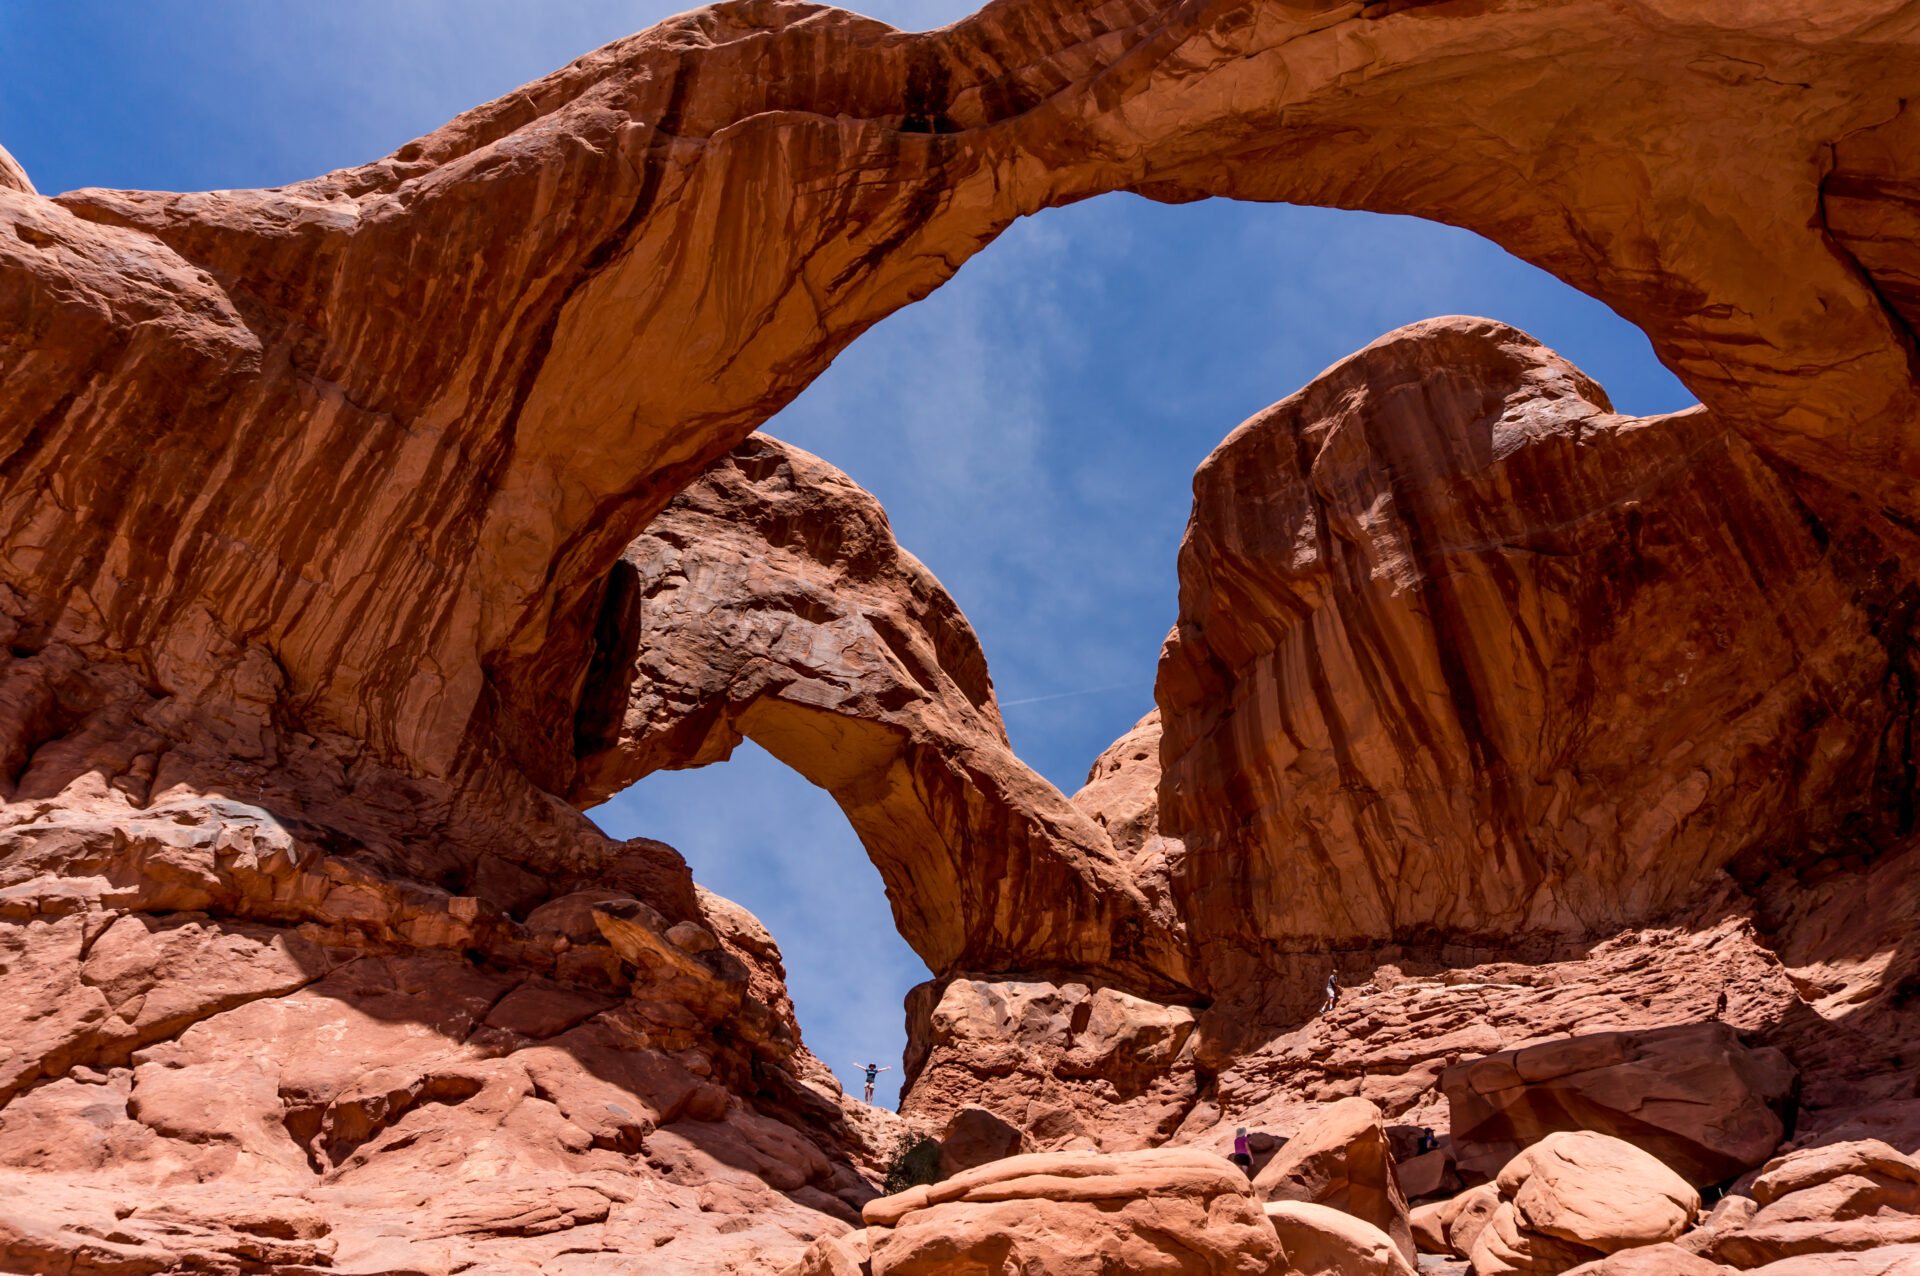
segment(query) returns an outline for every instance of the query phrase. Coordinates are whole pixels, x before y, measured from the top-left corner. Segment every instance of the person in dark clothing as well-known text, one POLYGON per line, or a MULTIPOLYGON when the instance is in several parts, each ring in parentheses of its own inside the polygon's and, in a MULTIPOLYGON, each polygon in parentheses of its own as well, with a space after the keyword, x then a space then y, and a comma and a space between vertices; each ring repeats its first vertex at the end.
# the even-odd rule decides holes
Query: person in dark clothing
POLYGON ((868 1104, 872 1103, 876 1079, 879 1072, 891 1070, 891 1067, 883 1067, 875 1063, 855 1064, 865 1070, 864 1083, 864 1096, 863 1101, 868 1104))
POLYGON ((1325 990, 1325 1001, 1319 1013, 1325 1014, 1332 1010, 1337 1004, 1340 993, 1340 985, 1337 970, 1329 974, 1325 990))

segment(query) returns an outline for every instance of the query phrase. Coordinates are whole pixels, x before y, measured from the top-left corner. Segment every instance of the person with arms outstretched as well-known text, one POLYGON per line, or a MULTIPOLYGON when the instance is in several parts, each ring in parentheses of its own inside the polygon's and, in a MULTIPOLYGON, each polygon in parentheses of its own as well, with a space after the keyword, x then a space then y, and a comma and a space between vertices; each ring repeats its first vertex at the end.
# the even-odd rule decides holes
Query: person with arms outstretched
POLYGON ((877 1074, 883 1071, 890 1071, 891 1067, 883 1067, 875 1063, 865 1063, 855 1065, 865 1070, 864 1085, 864 1102, 868 1104, 872 1103, 877 1074))

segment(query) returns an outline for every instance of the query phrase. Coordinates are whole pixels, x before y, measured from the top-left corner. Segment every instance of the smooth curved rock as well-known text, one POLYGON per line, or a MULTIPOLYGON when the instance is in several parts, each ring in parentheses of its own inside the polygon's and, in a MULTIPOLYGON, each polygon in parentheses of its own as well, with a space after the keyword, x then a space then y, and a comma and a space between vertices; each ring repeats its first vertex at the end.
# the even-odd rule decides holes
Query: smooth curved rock
POLYGON ((1468 1258, 1473 1276, 1555 1276, 1603 1256, 1593 1248, 1528 1228, 1511 1201, 1503 1201, 1493 1212, 1478 1235, 1468 1258))
POLYGON ((1480 1232, 1502 1201, 1498 1185, 1490 1182, 1468 1189, 1444 1201, 1434 1202, 1413 1208, 1409 1214, 1409 1225, 1417 1247, 1422 1252, 1466 1258, 1471 1252, 1480 1232))
POLYGON ((1871 1140, 1795 1150, 1769 1163, 1753 1185, 1757 1212, 1731 1225, 1714 1228, 1700 1246, 1701 1252, 1719 1261, 1750 1269, 1797 1255, 1864 1250, 1920 1241, 1920 1163, 1883 1143, 1871 1140))
POLYGON ((1413 1265, 1389 1235, 1360 1218, 1336 1208, 1299 1201, 1269 1201, 1262 1209, 1274 1227, 1285 1255, 1286 1276, 1413 1276, 1413 1265))
POLYGON ((971 1170, 934 1185, 870 1203, 865 1212, 872 1242, 872 1276, 940 1276, 958 1270, 1042 1271, 1063 1276, 1105 1276, 1134 1270, 1212 1276, 1266 1276, 1282 1257, 1273 1229, 1250 1194, 1246 1176, 1220 1157, 1185 1149, 1160 1149, 1112 1154, 1060 1153, 1016 1156, 971 1170))
POLYGON ((1668 1243, 1660 1243, 1621 1251, 1605 1258, 1570 1269, 1565 1276, 1724 1276, 1728 1269, 1668 1243))
POLYGON ((1759 1276, 1909 1276, 1920 1271, 1920 1243, 1907 1243, 1856 1253, 1834 1253, 1800 1256, 1779 1260, 1751 1270, 1759 1276))
POLYGON ((0 187, 31 195, 37 193, 24 169, 18 162, 4 147, 0 147, 0 187))
POLYGON ((1675 1240, 1691 1226, 1700 1206, 1700 1195, 1679 1176, 1648 1153, 1621 1140, 1592 1132, 1562 1132, 1549 1135, 1502 1167, 1497 1181, 1502 1197, 1511 1202, 1518 1222, 1532 1231, 1607 1253, 1675 1240))
POLYGON ((1831 1144, 1793 1151, 1768 1162, 1752 1185, 1753 1200, 1764 1209, 1788 1194, 1803 1191, 1843 1176, 1875 1176, 1891 1183, 1902 1182, 1920 1187, 1920 1162, 1875 1139, 1831 1144))
POLYGON ((1408 1220, 1408 1211, 1378 1107, 1363 1098, 1349 1098, 1333 1104, 1288 1140, 1252 1181, 1256 1195, 1266 1202, 1294 1201, 1327 1206, 1351 1214, 1390 1238, 1408 1265, 1415 1261, 1415 1248, 1408 1220))

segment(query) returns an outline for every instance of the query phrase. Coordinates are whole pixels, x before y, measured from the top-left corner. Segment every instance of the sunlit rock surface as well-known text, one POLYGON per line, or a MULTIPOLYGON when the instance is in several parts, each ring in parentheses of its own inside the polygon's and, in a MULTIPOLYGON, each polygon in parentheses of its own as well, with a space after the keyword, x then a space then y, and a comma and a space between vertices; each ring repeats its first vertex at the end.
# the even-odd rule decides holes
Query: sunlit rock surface
POLYGON ((1263 524, 1223 520, 1189 544, 1187 620, 1159 692, 1165 768, 1149 818, 1134 744, 1107 758, 1106 796, 1070 805, 998 754, 985 676, 935 653, 965 729, 854 752, 922 776, 982 748, 999 768, 978 783, 948 769, 924 845, 888 851, 886 801, 870 808, 902 923, 946 980, 915 1002, 927 1023, 953 987, 1049 985, 1077 1007, 1032 1067, 1079 1138, 1098 1140, 1101 1086, 1140 1086, 1130 1137, 1217 1142, 1233 1115, 1270 1114, 1276 1127, 1345 1092, 1425 1118, 1447 1063, 1602 1024, 1634 1030, 1720 1014, 1788 1054, 1818 1122, 1906 1121, 1914 1011, 1910 627, 1915 523, 1913 0, 1380 2, 1007 0, 918 35, 811 4, 748 2, 695 11, 596 52, 371 164, 269 192, 41 194, 0 154, 0 993, 14 1030, 0 1046, 0 1254, 19 1269, 540 1270, 776 1271, 852 1221, 904 1130, 846 1097, 799 1043, 771 940, 696 888, 669 847, 605 839, 574 807, 631 718, 620 561, 677 493, 745 440, 867 326, 932 290, 1019 215, 1116 189, 1174 202, 1215 195, 1416 213, 1480 231, 1637 322, 1705 407, 1651 423, 1613 419, 1587 380, 1498 325, 1439 326, 1427 339, 1464 341, 1454 372, 1393 337, 1332 374, 1365 404, 1279 409, 1277 437, 1330 429, 1349 453, 1274 455, 1263 524), (1330 959, 1362 987, 1330 1018, 1303 1018, 1330 959), (1208 576, 1273 534, 1291 554, 1208 576), (1244 596, 1247 628, 1209 604, 1244 596))

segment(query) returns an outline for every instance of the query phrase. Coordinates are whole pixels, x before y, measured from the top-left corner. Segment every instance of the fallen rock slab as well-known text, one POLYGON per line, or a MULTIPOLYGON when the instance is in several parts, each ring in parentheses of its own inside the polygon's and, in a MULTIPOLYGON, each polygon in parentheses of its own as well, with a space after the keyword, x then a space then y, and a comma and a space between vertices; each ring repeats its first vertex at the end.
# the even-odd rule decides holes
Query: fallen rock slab
POLYGON ((1111 1154, 1066 1152, 1012 1156, 939 1183, 869 1202, 863 1211, 872 1245, 871 1276, 949 1276, 956 1272, 1044 1272, 1051 1276, 1099 1276, 1136 1271, 1201 1276, 1260 1276, 1277 1269, 1282 1250, 1243 1173, 1221 1157, 1189 1149, 1155 1149, 1111 1154))
POLYGON ((1590 1130, 1620 1138, 1643 1149, 1694 1185, 1720 1184, 1765 1161, 1786 1134, 1779 1111, 1791 1094, 1796 1073, 1783 1054, 1771 1048, 1749 1049, 1728 1024, 1711 1023, 1633 1032, 1592 1034, 1499 1053, 1451 1066, 1440 1077, 1451 1111, 1452 1146, 1457 1163, 1467 1175, 1492 1175, 1524 1147, 1557 1130, 1590 1130))

